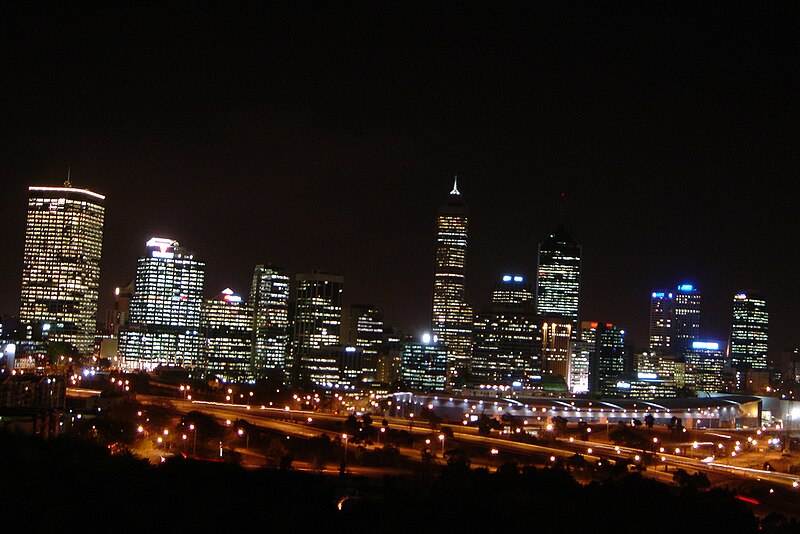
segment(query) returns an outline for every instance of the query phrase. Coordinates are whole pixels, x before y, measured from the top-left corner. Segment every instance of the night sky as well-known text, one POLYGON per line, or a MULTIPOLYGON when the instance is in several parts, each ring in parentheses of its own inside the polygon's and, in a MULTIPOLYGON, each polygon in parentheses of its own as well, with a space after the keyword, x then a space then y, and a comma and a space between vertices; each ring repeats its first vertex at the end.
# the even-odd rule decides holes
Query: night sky
POLYGON ((431 307, 435 216, 456 175, 471 211, 468 258, 468 299, 477 309, 488 303, 492 283, 506 272, 534 275, 538 243, 559 223, 559 194, 565 192, 564 221, 584 248, 581 318, 618 323, 640 347, 647 343, 649 291, 691 282, 703 292, 702 335, 726 339, 733 293, 741 289, 759 289, 766 295, 771 316, 771 354, 800 343, 796 189, 800 157, 798 13, 787 4, 741 3, 563 3, 373 2, 101 3, 3 2, 0 8, 0 174, 4 202, 0 270, 0 313, 17 314, 27 185, 60 185, 71 165, 73 185, 107 194, 100 309, 111 306, 114 287, 131 281, 146 240, 153 235, 175 238, 207 262, 207 295, 229 286, 246 295, 255 263, 273 262, 294 273, 318 269, 345 276, 345 303, 371 303, 383 310, 387 322, 415 335, 426 329, 431 307))

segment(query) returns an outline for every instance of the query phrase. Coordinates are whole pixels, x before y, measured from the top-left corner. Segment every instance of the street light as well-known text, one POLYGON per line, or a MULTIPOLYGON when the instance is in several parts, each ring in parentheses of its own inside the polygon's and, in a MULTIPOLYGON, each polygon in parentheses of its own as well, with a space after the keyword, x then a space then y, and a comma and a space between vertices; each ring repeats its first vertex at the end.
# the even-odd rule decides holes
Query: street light
POLYGON ((196 428, 194 424, 190 424, 189 427, 190 429, 193 433, 193 456, 196 456, 196 449, 197 435, 196 428))
POLYGON ((244 434, 245 435, 246 441, 246 450, 250 449, 249 448, 249 432, 245 432, 242 428, 239 428, 237 432, 237 433, 241 438, 244 434))
POLYGON ((442 456, 444 459, 445 447, 445 436, 444 434, 440 434, 438 437, 438 438, 441 442, 442 446, 442 456))
POLYGON ((345 432, 342 436, 341 436, 345 443, 343 460, 342 461, 340 469, 340 474, 344 475, 346 471, 347 450, 348 436, 345 432))

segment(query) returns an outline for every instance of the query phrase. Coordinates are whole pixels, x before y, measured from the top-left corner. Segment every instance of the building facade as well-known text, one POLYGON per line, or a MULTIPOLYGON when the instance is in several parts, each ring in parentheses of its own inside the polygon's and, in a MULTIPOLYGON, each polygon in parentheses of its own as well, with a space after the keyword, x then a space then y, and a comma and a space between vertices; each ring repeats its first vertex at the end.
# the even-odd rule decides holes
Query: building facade
POLYGON ((672 324, 671 349, 674 354, 683 354, 692 349, 692 343, 699 339, 701 303, 701 295, 698 289, 691 284, 684 283, 678 286, 674 294, 674 300, 672 314, 672 324))
POLYGON ((727 359, 718 342, 712 341, 694 341, 690 349, 685 356, 687 367, 686 376, 687 386, 697 391, 710 392, 720 392, 724 390, 723 383, 723 375, 726 367, 727 359))
POLYGON ((463 378, 470 367, 472 345, 473 315, 471 307, 467 304, 465 290, 468 219, 467 207, 462 195, 459 191, 456 182, 445 204, 440 207, 436 223, 436 240, 434 274, 432 326, 433 333, 446 348, 448 356, 447 370, 449 383, 453 384, 463 378))
POLYGON ((749 292, 738 292, 733 298, 732 321, 730 340, 728 349, 731 367, 741 370, 766 370, 768 366, 767 358, 768 338, 768 313, 765 300, 759 293, 749 292))
POLYGON ((372 382, 377 379, 377 368, 379 355, 386 352, 385 326, 382 312, 371 305, 353 304, 347 311, 347 324, 345 342, 358 348, 363 356, 363 370, 365 380, 372 382))
POLYGON ((293 352, 294 364, 291 379, 309 378, 314 362, 307 359, 310 352, 327 346, 339 345, 341 333, 343 277, 321 272, 296 274, 297 289, 296 308, 294 323, 293 352))
POLYGON ((674 293, 670 291, 661 289, 663 290, 655 290, 651 292, 649 321, 649 351, 664 354, 671 351, 672 343, 672 318, 674 306, 674 293))
POLYGON ((504 275, 493 289, 491 307, 476 316, 474 327, 474 339, 471 376, 474 383, 484 385, 511 385, 515 382, 525 383, 530 375, 541 372, 541 368, 538 348, 542 345, 533 305, 533 294, 530 284, 526 284, 522 275, 504 275))
POLYGON ((289 353, 289 311, 290 279, 287 273, 280 267, 259 264, 255 267, 249 301, 252 311, 253 322, 252 327, 253 337, 251 363, 255 376, 259 377, 271 370, 285 372, 289 353))
POLYGON ((97 321, 97 311, 104 219, 104 196, 89 190, 73 188, 68 181, 64 187, 29 187, 27 218, 26 223, 19 318, 22 322, 34 325, 41 324, 47 329, 49 340, 71 344, 83 355, 93 351, 97 321))
POLYGON ((217 298, 204 300, 201 310, 201 331, 203 338, 203 366, 208 374, 219 377, 226 382, 254 381, 256 374, 251 362, 253 330, 252 307, 230 289, 226 287, 217 298))
POLYGON ((560 323, 567 322, 571 325, 570 331, 573 339, 577 339, 578 329, 580 282, 582 247, 575 240, 562 222, 538 247, 538 267, 536 285, 536 306, 539 316, 544 320, 560 323))
POLYGON ((402 380, 405 386, 413 391, 420 392, 427 392, 444 391, 447 381, 447 369, 449 357, 446 348, 439 343, 437 338, 426 334, 422 339, 422 343, 407 343, 403 349, 402 380))
POLYGON ((133 293, 130 303, 128 326, 120 331, 120 354, 121 366, 127 370, 151 370, 160 365, 176 365, 192 370, 203 371, 203 340, 201 330, 201 311, 205 273, 205 263, 194 257, 193 253, 181 247, 178 242, 171 239, 154 237, 147 242, 147 254, 138 260, 133 293))

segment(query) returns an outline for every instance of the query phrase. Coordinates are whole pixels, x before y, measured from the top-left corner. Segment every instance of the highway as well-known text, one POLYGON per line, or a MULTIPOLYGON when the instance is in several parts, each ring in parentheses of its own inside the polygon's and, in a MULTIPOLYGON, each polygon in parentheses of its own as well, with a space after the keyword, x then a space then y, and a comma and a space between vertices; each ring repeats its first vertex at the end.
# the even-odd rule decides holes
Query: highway
MULTIPOLYGON (((289 410, 271 407, 179 399, 156 396, 138 395, 139 399, 145 403, 162 404, 167 402, 182 412, 198 410, 222 419, 245 418, 257 425, 278 430, 292 436, 306 438, 314 437, 323 433, 335 437, 339 432, 316 427, 314 421, 342 422, 350 414, 336 414, 299 410, 289 410), (296 418, 297 423, 284 420, 296 418), (310 416, 312 423, 306 421, 310 416)), ((441 425, 452 430, 454 440, 512 453, 567 458, 579 453, 592 462, 602 459, 616 460, 623 458, 633 461, 638 454, 641 458, 643 450, 605 443, 559 438, 560 446, 548 446, 517 442, 504 438, 479 436, 476 428, 457 425, 441 425)), ((769 482, 788 488, 797 489, 800 484, 800 478, 796 475, 730 465, 717 462, 707 462, 678 455, 648 451, 650 467, 666 466, 692 471, 723 474, 740 478, 769 482)), ((435 431, 425 421, 386 417, 391 427, 405 430, 413 434, 429 434, 435 431)), ((419 453, 415 449, 400 451, 406 455, 419 453)))

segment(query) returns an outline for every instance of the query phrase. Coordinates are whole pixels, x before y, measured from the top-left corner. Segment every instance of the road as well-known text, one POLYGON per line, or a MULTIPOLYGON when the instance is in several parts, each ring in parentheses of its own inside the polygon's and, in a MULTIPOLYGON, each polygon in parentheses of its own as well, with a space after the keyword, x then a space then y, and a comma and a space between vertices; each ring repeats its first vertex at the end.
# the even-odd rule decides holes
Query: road
MULTIPOLYGON (((138 395, 139 399, 145 403, 163 404, 167 402, 180 411, 200 410, 221 419, 247 418, 259 426, 281 431, 291 436, 306 438, 315 437, 323 433, 332 437, 337 436, 338 432, 317 427, 306 421, 309 417, 314 421, 342 422, 350 414, 335 414, 298 410, 288 410, 270 407, 200 401, 190 401, 167 397, 138 395), (295 417, 298 422, 290 422, 295 417)), ((558 447, 517 442, 504 438, 479 436, 476 428, 456 425, 443 425, 453 430, 453 440, 513 453, 566 458, 581 453, 587 460, 596 461, 603 459, 617 460, 621 458, 632 459, 643 454, 640 449, 602 443, 560 438, 558 447)), ((711 462, 672 454, 649 452, 649 466, 657 468, 648 470, 662 475, 652 475, 664 480, 666 473, 658 470, 658 466, 667 466, 674 469, 680 468, 689 471, 723 474, 734 477, 771 483, 785 488, 796 489, 800 486, 800 477, 789 474, 711 462)), ((435 431, 424 421, 385 417, 392 427, 402 429, 414 434, 429 434, 435 431)), ((401 450, 404 455, 419 454, 416 449, 401 450)))

